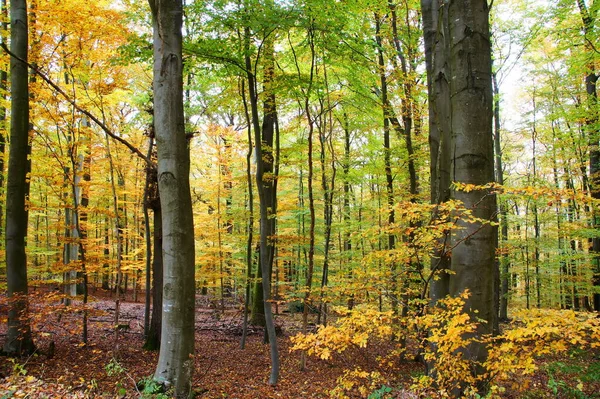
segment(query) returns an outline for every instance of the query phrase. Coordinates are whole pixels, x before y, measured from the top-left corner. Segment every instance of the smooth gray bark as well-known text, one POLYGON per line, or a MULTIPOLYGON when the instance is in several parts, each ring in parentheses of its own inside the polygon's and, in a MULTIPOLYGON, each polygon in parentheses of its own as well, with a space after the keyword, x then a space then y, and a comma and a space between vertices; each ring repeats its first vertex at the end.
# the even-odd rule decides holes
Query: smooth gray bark
POLYGON ((28 167, 27 157, 28 153, 29 109, 28 68, 26 64, 28 49, 27 5, 25 0, 12 0, 10 8, 11 34, 11 51, 19 60, 14 57, 10 58, 11 80, 11 109, 10 148, 6 200, 6 251, 8 296, 12 300, 8 317, 8 328, 6 341, 2 350, 11 355, 22 355, 32 353, 34 348, 30 327, 27 317, 27 295, 28 291, 27 274, 27 263, 25 250, 28 219, 25 203, 26 199, 27 184, 26 180, 28 167))
MULTIPOLYGON (((451 71, 450 87, 451 109, 451 179, 456 182, 478 185, 483 185, 494 181, 494 167, 492 130, 493 102, 491 78, 491 58, 488 4, 486 0, 458 0, 449 2, 448 11, 449 45, 449 67, 451 71)), ((491 333, 495 317, 493 296, 496 241, 497 228, 484 223, 467 223, 459 220, 460 230, 453 230, 452 237, 451 269, 454 273, 449 280, 449 294, 455 296, 468 289, 471 294, 465 305, 465 310, 485 322, 479 324, 478 334, 491 333)), ((494 219, 496 212, 496 198, 486 190, 461 191, 452 189, 452 198, 459 200, 477 217, 486 221, 494 219)), ((468 356, 477 361, 483 361, 487 355, 486 346, 482 343, 473 342, 468 349, 468 356)))
MULTIPOLYGON (((488 3, 484 0, 455 0, 442 3, 426 0, 422 0, 422 4, 430 114, 431 172, 431 200, 435 205, 451 199, 459 200, 478 218, 484 222, 469 223, 459 220, 457 225, 461 228, 452 230, 449 247, 445 243, 434 256, 432 267, 442 278, 432 281, 430 296, 434 303, 447 294, 455 297, 467 289, 471 293, 465 305, 465 311, 483 321, 474 335, 490 334, 497 317, 494 304, 494 284, 495 252, 497 244, 497 229, 486 222, 494 220, 496 213, 496 197, 486 190, 459 191, 450 188, 450 182, 483 185, 494 181, 494 166, 492 124, 493 108, 491 58, 488 3), (449 275, 440 271, 447 268, 453 272, 449 275), (449 260, 447 252, 451 247, 452 251, 449 260)), ((462 353, 477 363, 485 360, 487 353, 484 343, 474 342, 462 353)), ((474 369, 472 373, 478 373, 482 370, 474 369)))
POLYGON ((181 0, 165 1, 149 0, 152 11, 154 34, 154 120, 158 157, 158 179, 162 216, 163 238, 163 267, 164 271, 161 344, 158 362, 154 378, 173 388, 174 396, 178 398, 192 397, 192 376, 194 364, 195 259, 193 217, 189 181, 190 155, 184 127, 182 57, 182 19, 183 13, 181 0))

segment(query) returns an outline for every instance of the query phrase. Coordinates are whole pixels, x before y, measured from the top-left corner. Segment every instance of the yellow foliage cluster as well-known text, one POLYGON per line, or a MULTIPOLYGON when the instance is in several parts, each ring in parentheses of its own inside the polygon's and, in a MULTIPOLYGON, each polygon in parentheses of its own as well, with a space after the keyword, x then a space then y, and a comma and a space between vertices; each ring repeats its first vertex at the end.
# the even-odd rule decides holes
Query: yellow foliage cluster
POLYGON ((329 359, 333 353, 340 353, 352 347, 365 348, 371 339, 388 339, 392 337, 392 311, 381 312, 365 305, 361 305, 351 310, 340 308, 333 309, 341 316, 335 325, 319 326, 317 332, 304 335, 302 334, 292 337, 293 346, 290 350, 301 350, 325 360, 329 359))
POLYGON ((504 385, 508 383, 517 375, 527 375, 533 373, 537 368, 535 361, 537 357, 549 354, 561 354, 574 347, 583 348, 600 348, 600 320, 593 313, 577 312, 569 310, 536 309, 534 310, 522 310, 516 313, 510 328, 498 337, 489 338, 489 354, 485 366, 487 373, 486 377, 491 380, 497 385, 504 385))
POLYGON ((337 385, 329 394, 332 399, 349 399, 347 393, 351 392, 355 390, 359 392, 362 397, 367 397, 372 391, 381 386, 384 381, 384 379, 380 373, 376 372, 369 372, 365 371, 360 368, 356 368, 353 370, 345 371, 343 375, 337 379, 337 385))
MULTIPOLYGON (((501 335, 495 336, 478 334, 480 321, 464 312, 464 304, 470 293, 465 292, 457 297, 450 297, 443 299, 421 316, 411 316, 402 322, 407 326, 406 337, 419 341, 422 355, 429 368, 429 374, 414 378, 412 388, 417 394, 435 398, 445 398, 458 396, 475 398, 482 389, 487 389, 490 397, 496 397, 510 387, 512 391, 527 388, 527 382, 516 385, 514 381, 523 381, 539 367, 541 356, 550 354, 557 355, 573 348, 600 348, 600 319, 591 313, 554 310, 523 310, 516 313, 512 321, 501 335), (484 362, 477 362, 468 355, 474 344, 485 345, 488 355, 484 362)), ((293 337, 293 350, 305 350, 308 354, 327 359, 352 347, 364 348, 373 340, 388 340, 397 333, 392 312, 381 312, 365 306, 353 310, 337 309, 340 316, 335 325, 321 326, 315 333, 293 337)), ((346 393, 357 392, 366 397, 366 392, 372 392, 375 387, 388 383, 382 375, 376 372, 370 373, 359 368, 345 373, 338 381, 338 386, 329 394, 335 398, 346 398, 346 393)), ((404 351, 397 351, 396 355, 398 362, 404 351)), ((389 356, 378 360, 382 362, 390 362, 389 356)))
POLYGON ((415 319, 415 328, 424 332, 425 338, 421 340, 424 352, 423 356, 425 361, 432 366, 429 375, 423 376, 416 381, 414 389, 427 391, 434 386, 438 397, 450 397, 456 390, 463 390, 467 387, 472 388, 466 390, 475 392, 478 381, 475 373, 473 373, 475 365, 468 355, 468 348, 473 341, 480 339, 475 336, 477 328, 477 322, 464 312, 464 304, 469 295, 467 291, 456 297, 448 297, 438 302, 437 306, 433 308, 431 312, 415 319))

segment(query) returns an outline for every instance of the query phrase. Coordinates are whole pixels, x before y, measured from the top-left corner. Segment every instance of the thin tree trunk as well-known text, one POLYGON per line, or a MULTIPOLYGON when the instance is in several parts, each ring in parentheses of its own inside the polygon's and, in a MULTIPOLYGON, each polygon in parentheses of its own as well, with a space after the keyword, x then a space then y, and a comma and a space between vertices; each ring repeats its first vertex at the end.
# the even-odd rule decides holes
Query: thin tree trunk
MULTIPOLYGON (((163 291, 163 258, 162 215, 160 202, 153 207, 153 247, 152 270, 152 309, 149 330, 143 347, 148 350, 158 350, 161 345, 162 317, 163 291)), ((157 203, 160 200, 156 198, 157 203)))
MULTIPOLYGON (((256 181, 260 207, 260 240, 259 263, 262 276, 262 288, 266 330, 270 345, 271 363, 271 372, 268 384, 275 385, 279 377, 279 357, 271 301, 271 273, 275 244, 271 237, 275 234, 276 200, 277 184, 277 169, 273 149, 276 120, 276 110, 275 95, 273 91, 274 67, 274 45, 272 37, 266 37, 264 44, 264 93, 265 97, 263 105, 264 118, 261 129, 258 114, 258 98, 254 70, 249 56, 250 44, 250 29, 247 25, 244 29, 245 64, 248 77, 248 83, 252 120, 254 131, 255 150, 257 162, 256 181)), ((249 6, 245 4, 247 12, 249 6)))
MULTIPOLYGON (((384 156, 384 165, 386 180, 387 202, 387 220, 388 228, 391 229, 395 222, 394 202, 395 204, 393 181, 391 166, 390 124, 391 114, 391 106, 388 97, 386 67, 383 50, 383 43, 381 33, 381 17, 375 14, 376 40, 378 51, 378 61, 381 90, 382 114, 383 114, 384 156)), ((396 262, 391 261, 390 267, 391 273, 390 286, 392 309, 396 318, 399 316, 399 294, 397 284, 398 279, 396 262)), ((396 246, 396 238, 394 233, 391 232, 387 234, 387 248, 390 252, 394 250, 396 246)))
POLYGON ((248 319, 252 270, 252 254, 254 215, 254 197, 252 183, 251 163, 253 150, 251 117, 249 113, 244 84, 245 80, 242 80, 242 86, 241 88, 247 126, 247 133, 248 147, 246 157, 246 175, 248 195, 248 215, 247 230, 246 253, 246 273, 245 296, 244 310, 243 331, 240 346, 244 350, 247 336, 248 319))
POLYGON ((121 268, 122 256, 122 243, 120 219, 120 215, 118 201, 118 197, 115 183, 113 159, 110 148, 110 144, 107 135, 106 138, 106 149, 109 162, 111 188, 113 200, 113 211, 115 214, 115 232, 117 244, 117 251, 116 258, 117 262, 116 271, 116 286, 115 304, 114 327, 114 347, 113 349, 114 357, 118 359, 119 349, 118 331, 120 312, 120 299, 119 288, 121 284, 122 274, 121 268))
MULTIPOLYGON (((451 77, 447 62, 448 40, 447 28, 448 24, 447 7, 438 7, 438 3, 431 0, 422 0, 423 24, 427 78, 429 110, 429 140, 430 148, 431 204, 442 204, 450 199, 450 186, 451 182, 450 171, 450 130, 451 122, 449 81, 451 77)), ((449 249, 445 239, 438 242, 431 260, 430 297, 433 304, 449 294, 449 275, 446 271, 450 269, 449 249)))
MULTIPOLYGON (((0 190, 4 190, 5 181, 4 180, 5 164, 4 159, 5 155, 6 133, 7 108, 3 106, 0 106, 0 190)), ((3 21, 0 25, 0 44, 5 45, 5 38, 8 33, 8 15, 7 0, 0 0, 0 15, 3 19, 3 21)), ((7 81, 8 75, 6 69, 0 69, 0 92, 5 93, 7 89, 7 81)), ((0 202, 0 236, 4 234, 4 203, 0 202)), ((0 265, 0 275, 5 275, 5 266, 2 262, 0 265)), ((4 245, 4 239, 0 244, 0 245, 4 245)), ((2 98, 4 101, 5 97, 3 94, 2 98)))
MULTIPOLYGON (((348 282, 351 287, 353 287, 352 262, 352 252, 351 229, 350 223, 351 219, 350 198, 350 178, 349 174, 350 170, 350 146, 351 142, 350 137, 350 129, 347 115, 344 111, 343 117, 344 139, 344 149, 343 176, 344 174, 343 185, 344 194, 343 201, 343 214, 344 228, 345 230, 343 234, 343 249, 345 256, 346 265, 348 272, 348 282)), ((354 308, 354 292, 351 291, 347 301, 347 306, 350 311, 354 308)))
MULTIPOLYGON (((303 301, 303 315, 302 330, 303 334, 307 334, 308 330, 308 316, 311 297, 314 263, 315 241, 315 211, 313 185, 314 172, 313 161, 313 146, 314 124, 310 110, 310 97, 314 77, 315 61, 314 32, 311 25, 307 33, 311 54, 310 72, 308 86, 305 93, 304 106, 304 111, 306 115, 308 127, 308 171, 307 184, 309 208, 309 235, 308 266, 305 287, 305 293, 303 301)), ((303 372, 306 368, 306 351, 302 351, 300 368, 303 372)))
MULTIPOLYGON (((494 96, 494 141, 496 180, 500 186, 504 184, 503 170, 502 153, 500 130, 500 103, 499 92, 495 71, 492 75, 492 80, 494 96)), ((510 259, 507 252, 503 252, 499 260, 500 277, 499 292, 499 320, 504 321, 508 321, 508 307, 509 281, 510 259)), ((502 243, 508 242, 508 222, 505 202, 499 202, 500 224, 501 233, 500 238, 502 243)))

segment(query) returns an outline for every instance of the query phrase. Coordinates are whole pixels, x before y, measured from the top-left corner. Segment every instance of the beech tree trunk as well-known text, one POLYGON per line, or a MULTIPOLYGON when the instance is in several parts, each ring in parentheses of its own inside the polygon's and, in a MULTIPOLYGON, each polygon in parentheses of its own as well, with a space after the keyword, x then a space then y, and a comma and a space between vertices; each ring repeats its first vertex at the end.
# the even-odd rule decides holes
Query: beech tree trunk
MULTIPOLYGON (((6 138, 4 134, 4 129, 0 133, 0 190, 4 190, 4 184, 5 160, 4 162, 5 152, 6 138)), ((8 73, 3 67, 0 71, 0 90, 5 94, 7 89, 8 73)), ((3 35, 0 39, 1 43, 5 45, 5 36, 8 32, 8 22, 4 22, 0 24, 0 31, 3 35)), ((7 0, 0 0, 0 15, 5 18, 4 21, 7 21, 7 0)), ((0 234, 4 233, 4 203, 0 202, 0 234)), ((0 109, 0 125, 4 127, 7 119, 7 108, 3 106, 0 109)), ((5 274, 5 265, 0 264, 0 275, 5 274)), ((4 94, 1 98, 5 99, 4 94)))
MULTIPOLYGON (((433 111, 430 117, 430 131, 432 175, 432 202, 437 203, 444 201, 449 188, 450 180, 461 183, 483 185, 494 181, 493 137, 492 132, 493 101, 491 77, 491 57, 488 3, 484 0, 456 0, 439 7, 437 3, 423 0, 424 28, 430 107, 433 111), (448 120, 450 128, 449 143, 444 130, 448 120), (449 93, 445 90, 448 82, 449 93), (450 166, 448 174, 446 165, 450 166)), ((470 223, 459 221, 460 229, 455 229, 450 237, 452 248, 449 268, 453 273, 445 278, 435 282, 430 294, 434 302, 446 293, 455 296, 469 289, 470 295, 465 305, 465 310, 482 321, 475 335, 491 333, 496 317, 494 302, 494 274, 497 229, 484 222, 470 223)), ((493 219, 496 213, 496 197, 485 190, 473 190, 468 192, 450 189, 450 197, 459 200, 477 217, 485 221, 493 219)), ((485 344, 474 342, 463 352, 465 356, 477 362, 485 360, 487 353, 485 344)), ((443 262, 442 252, 438 262, 443 262)), ((482 371, 475 369, 473 374, 482 371)))
POLYGON ((279 377, 279 360, 274 321, 271 302, 271 275, 275 249, 275 242, 272 238, 275 233, 276 213, 277 174, 275 158, 273 150, 276 122, 276 104, 273 89, 274 70, 275 66, 274 59, 274 45, 272 37, 267 37, 265 41, 264 89, 265 97, 263 104, 264 116, 261 131, 255 130, 255 145, 258 162, 256 175, 260 214, 260 265, 262 276, 263 300, 266 330, 270 345, 271 359, 271 372, 268 384, 275 385, 279 377))
MULTIPOLYGON (((7 337, 3 349, 7 354, 19 356, 32 353, 35 349, 27 316, 28 300, 27 264, 25 250, 28 219, 26 208, 28 138, 29 116, 28 66, 23 62, 11 57, 10 63, 11 73, 11 107, 10 146, 6 200, 6 251, 8 295, 11 301, 8 317, 8 326, 7 337)), ((11 51, 22 60, 27 60, 28 44, 27 7, 25 0, 12 0, 10 8, 11 34, 11 51)))
POLYGON ((190 398, 194 395, 191 387, 194 362, 195 260, 193 215, 189 181, 190 157, 184 127, 182 57, 182 22, 183 10, 181 0, 165 1, 149 0, 153 18, 154 38, 154 121, 158 158, 158 180, 162 215, 163 247, 163 294, 161 344, 158 362, 154 376, 156 380, 172 387, 176 398, 190 398))
MULTIPOLYGON (((492 110, 491 57, 488 4, 486 0, 460 0, 450 2, 448 9, 449 47, 449 67, 452 72, 450 81, 451 115, 451 175, 454 182, 483 185, 494 181, 494 168, 492 130, 492 110)), ((464 309, 485 322, 479 324, 478 334, 491 333, 495 317, 493 296, 496 241, 497 229, 487 224, 458 222, 463 229, 452 231, 453 248, 451 258, 451 269, 454 273, 449 278, 449 293, 454 296, 468 289, 471 295, 466 302, 464 309)), ((496 216, 496 197, 485 190, 462 191, 451 190, 452 198, 459 200, 477 217, 487 221, 496 216)), ((488 356, 484 343, 473 343, 468 349, 468 356, 477 361, 482 361, 488 356)))
POLYGON ((152 280, 152 310, 148 332, 144 346, 146 350, 159 350, 161 342, 162 314, 163 261, 162 230, 162 215, 160 205, 153 208, 153 219, 154 223, 153 234, 152 280))

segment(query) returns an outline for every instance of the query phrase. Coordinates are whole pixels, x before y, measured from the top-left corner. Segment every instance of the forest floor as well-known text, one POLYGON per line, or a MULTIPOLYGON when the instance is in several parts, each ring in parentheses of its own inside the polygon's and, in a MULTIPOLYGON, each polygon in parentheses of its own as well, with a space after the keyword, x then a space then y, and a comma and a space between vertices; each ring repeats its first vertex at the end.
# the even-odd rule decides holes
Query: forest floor
MULTIPOLYGON (((37 352, 28 358, 17 360, 0 357, 0 399, 17 398, 129 398, 144 397, 135 383, 152 376, 158 353, 142 349, 143 342, 144 303, 121 302, 118 337, 112 327, 115 307, 114 299, 99 297, 90 304, 96 309, 90 317, 88 345, 81 343, 81 314, 40 312, 34 321, 37 352)), ((326 361, 309 357, 306 370, 299 371, 300 357, 299 352, 290 352, 290 337, 299 331, 299 315, 284 313, 277 316, 277 324, 281 331, 278 341, 281 360, 280 380, 274 388, 267 384, 270 368, 269 346, 263 343, 263 329, 251 328, 245 349, 240 349, 242 311, 230 307, 224 312, 214 308, 205 297, 199 297, 196 321, 196 347, 194 380, 193 385, 197 398, 274 399, 326 398, 344 372, 358 366, 364 370, 381 372, 396 387, 404 386, 407 390, 397 390, 385 397, 402 398, 418 398, 409 391, 412 377, 423 373, 423 366, 418 362, 408 361, 383 370, 376 359, 391 349, 392 344, 384 342, 369 346, 366 350, 356 349, 326 361)), ((580 353, 567 359, 549 359, 536 375, 524 383, 531 384, 525 396, 507 391, 503 398, 600 398, 600 355, 596 353, 580 353), (582 381, 582 374, 591 375, 591 380, 582 381)), ((4 340, 6 326, 3 322, 0 327, 0 343, 4 340)), ((6 317, 6 309, 0 306, 0 319, 6 317)), ((359 393, 352 397, 361 398, 359 393)))

